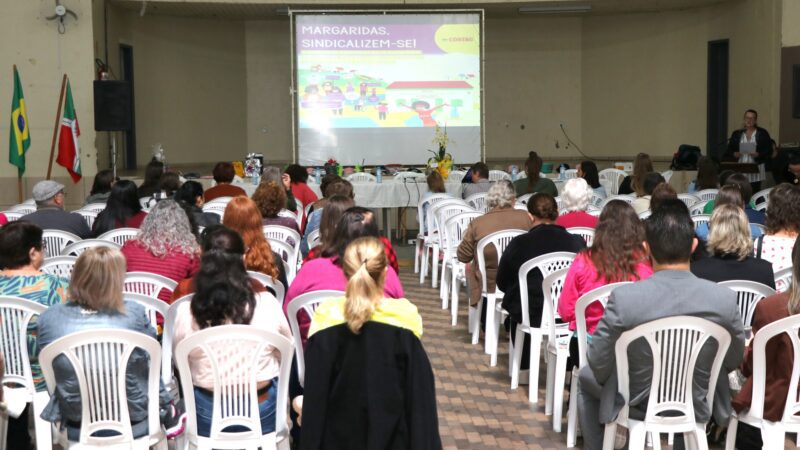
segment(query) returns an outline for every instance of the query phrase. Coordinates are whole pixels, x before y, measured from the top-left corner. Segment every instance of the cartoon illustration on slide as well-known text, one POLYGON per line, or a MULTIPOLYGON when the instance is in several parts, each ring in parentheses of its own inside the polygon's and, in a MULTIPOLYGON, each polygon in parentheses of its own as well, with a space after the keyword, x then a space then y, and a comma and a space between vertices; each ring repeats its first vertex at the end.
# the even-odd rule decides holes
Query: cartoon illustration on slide
POLYGON ((433 119, 432 115, 436 110, 449 105, 445 104, 441 104, 435 107, 431 108, 429 103, 425 101, 421 101, 417 100, 410 106, 402 104, 401 106, 414 111, 418 114, 418 118, 422 121, 423 126, 428 127, 434 127, 438 125, 437 121, 433 119))

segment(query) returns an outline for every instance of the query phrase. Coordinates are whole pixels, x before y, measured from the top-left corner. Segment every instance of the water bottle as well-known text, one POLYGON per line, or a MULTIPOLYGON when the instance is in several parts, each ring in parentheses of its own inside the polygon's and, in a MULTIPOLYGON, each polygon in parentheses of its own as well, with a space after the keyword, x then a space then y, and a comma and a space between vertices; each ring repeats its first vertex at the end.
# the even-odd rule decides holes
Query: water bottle
POLYGON ((254 172, 251 178, 252 182, 252 183, 254 186, 258 186, 260 183, 260 175, 257 170, 256 172, 254 172))
POLYGON ((376 166, 376 179, 377 183, 382 183, 382 167, 380 166, 376 166))
POLYGON ((565 171, 565 167, 563 163, 559 165, 559 178, 560 180, 564 180, 566 177, 565 171))
POLYGON ((321 183, 321 170, 319 166, 316 166, 315 169, 315 181, 317 185, 320 185, 321 183))
POLYGON ((517 180, 518 175, 519 171, 518 170, 518 166, 516 165, 512 165, 511 168, 511 178, 512 182, 517 180))

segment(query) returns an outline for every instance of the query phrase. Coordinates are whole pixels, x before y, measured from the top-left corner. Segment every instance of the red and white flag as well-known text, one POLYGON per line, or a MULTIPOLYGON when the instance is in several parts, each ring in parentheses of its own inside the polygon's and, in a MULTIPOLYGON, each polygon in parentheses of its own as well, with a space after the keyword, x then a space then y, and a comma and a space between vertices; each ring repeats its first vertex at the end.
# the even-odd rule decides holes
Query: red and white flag
POLYGON ((80 148, 78 138, 80 135, 80 130, 71 92, 71 87, 69 81, 67 81, 64 114, 61 123, 58 146, 58 150, 57 163, 67 169, 71 176, 74 182, 78 182, 82 177, 80 153, 80 148))

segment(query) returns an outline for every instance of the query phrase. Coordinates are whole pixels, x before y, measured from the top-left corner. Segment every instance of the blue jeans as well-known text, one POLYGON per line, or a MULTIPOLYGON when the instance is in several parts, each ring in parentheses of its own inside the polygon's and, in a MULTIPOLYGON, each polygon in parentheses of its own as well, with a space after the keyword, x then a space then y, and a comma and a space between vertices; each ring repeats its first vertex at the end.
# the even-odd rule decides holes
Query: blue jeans
MULTIPOLYGON (((194 387, 195 403, 197 418, 197 431, 199 436, 206 437, 210 437, 210 431, 213 406, 213 394, 197 387, 194 387)), ((268 398, 263 402, 259 404, 262 432, 267 434, 275 431, 275 416, 278 378, 277 377, 272 380, 271 386, 267 388, 268 398)), ((239 432, 248 431, 247 427, 239 426, 229 426, 224 429, 225 432, 239 432)))

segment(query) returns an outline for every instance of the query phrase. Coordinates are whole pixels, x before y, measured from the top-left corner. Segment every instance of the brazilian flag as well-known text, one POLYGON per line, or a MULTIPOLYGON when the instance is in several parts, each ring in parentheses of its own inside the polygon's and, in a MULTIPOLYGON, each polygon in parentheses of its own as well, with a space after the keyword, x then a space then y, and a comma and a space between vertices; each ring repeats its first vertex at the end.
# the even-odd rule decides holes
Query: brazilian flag
POLYGON ((9 162, 18 168, 19 177, 23 175, 25 170, 25 154, 30 146, 30 141, 29 126, 22 87, 16 67, 14 67, 14 89, 12 102, 10 132, 9 155, 9 162))

